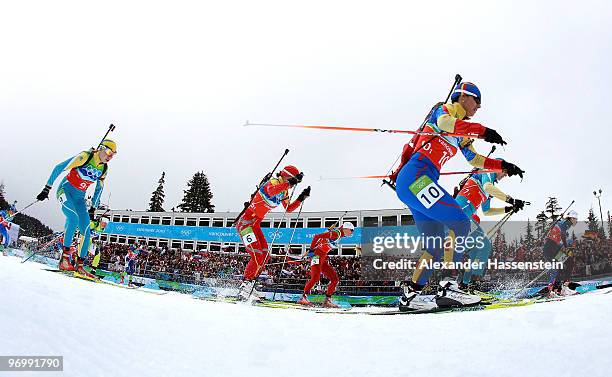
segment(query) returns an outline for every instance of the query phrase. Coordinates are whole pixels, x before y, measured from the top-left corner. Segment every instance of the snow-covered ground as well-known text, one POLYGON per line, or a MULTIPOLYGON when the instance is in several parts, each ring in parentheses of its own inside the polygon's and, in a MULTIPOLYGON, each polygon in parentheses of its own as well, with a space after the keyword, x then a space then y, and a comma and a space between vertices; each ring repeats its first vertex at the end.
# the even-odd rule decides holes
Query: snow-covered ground
POLYGON ((0 355, 64 355, 64 372, 19 372, 18 376, 36 375, 91 376, 364 376, 609 376, 612 369, 612 358, 608 355, 612 344, 612 294, 589 294, 564 301, 501 310, 405 316, 380 316, 325 314, 287 309, 274 309, 195 300, 186 295, 172 293, 162 296, 78 280, 41 270, 44 266, 34 263, 21 264, 18 258, 0 256, 0 355))

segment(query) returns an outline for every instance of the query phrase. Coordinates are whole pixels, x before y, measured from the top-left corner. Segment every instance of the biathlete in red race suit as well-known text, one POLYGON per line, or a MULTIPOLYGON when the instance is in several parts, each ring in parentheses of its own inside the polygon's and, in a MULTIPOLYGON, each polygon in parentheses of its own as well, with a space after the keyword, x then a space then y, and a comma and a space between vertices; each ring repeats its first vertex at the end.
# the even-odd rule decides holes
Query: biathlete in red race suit
POLYGON ((261 185, 256 193, 252 198, 247 208, 243 214, 236 222, 235 226, 250 256, 250 259, 244 271, 244 281, 240 287, 239 296, 247 300, 251 294, 256 280, 262 271, 270 257, 269 247, 260 225, 267 213, 281 204, 287 212, 292 212, 299 207, 304 200, 310 195, 310 187, 303 190, 295 201, 290 203, 289 189, 295 186, 303 180, 303 174, 294 166, 288 165, 274 178, 270 179, 261 185))
POLYGON ((330 281, 326 291, 326 298, 322 307, 335 308, 339 307, 332 302, 331 298, 339 282, 338 274, 330 264, 328 260, 328 254, 332 249, 337 247, 337 242, 343 237, 349 237, 353 234, 354 226, 351 222, 344 222, 340 229, 333 229, 317 235, 313 237, 308 255, 311 257, 311 279, 305 284, 303 296, 298 300, 298 304, 311 306, 314 304, 309 301, 307 296, 312 288, 319 282, 322 272, 330 281))

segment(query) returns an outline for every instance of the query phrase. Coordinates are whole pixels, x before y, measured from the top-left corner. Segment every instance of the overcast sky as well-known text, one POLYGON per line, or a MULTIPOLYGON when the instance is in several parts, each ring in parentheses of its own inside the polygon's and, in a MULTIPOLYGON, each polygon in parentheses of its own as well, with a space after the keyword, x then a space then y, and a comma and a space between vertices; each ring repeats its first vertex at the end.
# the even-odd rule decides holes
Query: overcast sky
MULTIPOLYGON (((119 152, 111 164, 103 199, 117 209, 145 209, 162 171, 166 171, 166 209, 179 204, 186 181, 198 170, 204 170, 211 182, 218 211, 239 210, 263 175, 270 170, 285 148, 292 150, 286 160, 306 172, 305 182, 313 188, 304 210, 322 210, 399 208, 403 206, 392 191, 373 180, 318 180, 321 178, 385 174, 409 137, 399 135, 242 127, 245 121, 308 124, 333 124, 360 127, 416 129, 432 105, 446 96, 456 72, 479 86, 483 95, 482 108, 473 120, 497 130, 510 144, 496 153, 527 171, 524 181, 513 177, 501 182, 500 187, 511 195, 534 203, 516 218, 534 218, 550 195, 558 197, 564 208, 573 198, 582 217, 597 202, 591 191, 601 187, 604 210, 612 208, 609 141, 612 137, 608 99, 612 86, 610 1, 464 1, 460 2, 318 1, 209 1, 136 2, 121 0, 86 4, 82 1, 15 1, 4 4, 0 17, 2 56, 0 60, 0 116, 3 158, 0 179, 5 183, 8 198, 24 205, 36 198, 55 164, 97 143, 112 121, 119 152)), ((28 211, 58 229, 64 220, 54 198, 28 211)), ((461 155, 444 166, 446 171, 470 169, 461 155)), ((482 140, 474 146, 485 155, 491 147, 482 140)), ((450 190, 459 177, 442 179, 443 186, 450 190)))

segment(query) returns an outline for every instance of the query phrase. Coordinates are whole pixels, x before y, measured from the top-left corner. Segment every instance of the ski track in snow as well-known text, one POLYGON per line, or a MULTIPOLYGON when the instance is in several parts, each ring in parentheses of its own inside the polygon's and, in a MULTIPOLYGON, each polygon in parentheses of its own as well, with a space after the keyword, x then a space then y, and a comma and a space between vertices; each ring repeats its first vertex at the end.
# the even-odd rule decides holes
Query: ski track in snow
POLYGON ((84 281, 41 270, 45 266, 35 263, 21 264, 19 258, 0 256, 0 355, 64 355, 64 372, 18 372, 17 376, 211 376, 429 376, 609 376, 612 365, 608 347, 612 344, 612 294, 591 294, 562 301, 515 308, 475 312, 398 316, 383 316, 320 314, 301 310, 277 309, 196 300, 187 295, 172 293, 161 296, 84 281))

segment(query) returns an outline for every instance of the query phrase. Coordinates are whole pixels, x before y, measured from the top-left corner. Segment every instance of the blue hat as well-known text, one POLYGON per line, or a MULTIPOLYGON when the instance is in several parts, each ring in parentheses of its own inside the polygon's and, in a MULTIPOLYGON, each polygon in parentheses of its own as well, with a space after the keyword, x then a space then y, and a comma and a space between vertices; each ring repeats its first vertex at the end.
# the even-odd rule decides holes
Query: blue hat
POLYGON ((457 85, 452 93, 451 98, 454 102, 461 94, 465 94, 476 98, 477 102, 480 103, 481 101, 481 93, 477 86, 470 82, 465 82, 457 85))

